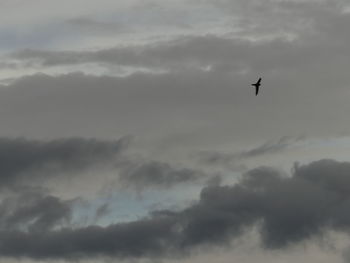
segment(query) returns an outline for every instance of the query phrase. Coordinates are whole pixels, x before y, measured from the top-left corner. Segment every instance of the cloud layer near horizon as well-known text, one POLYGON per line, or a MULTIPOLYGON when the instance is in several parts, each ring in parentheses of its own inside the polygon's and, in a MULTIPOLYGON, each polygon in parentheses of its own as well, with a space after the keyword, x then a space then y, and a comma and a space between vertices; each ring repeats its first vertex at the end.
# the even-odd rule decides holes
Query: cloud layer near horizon
MULTIPOLYGON (((103 256, 123 258, 156 257, 166 256, 170 257, 187 252, 198 246, 228 244, 232 238, 238 237, 255 224, 259 225, 261 241, 264 247, 272 249, 278 249, 322 235, 328 230, 343 231, 349 227, 350 221, 349 209, 350 201, 348 187, 349 183, 350 163, 342 163, 331 160, 321 160, 310 164, 301 166, 295 166, 292 176, 286 176, 273 169, 267 168, 260 168, 247 172, 239 183, 231 186, 208 186, 201 191, 200 200, 191 206, 181 211, 162 210, 153 212, 149 217, 126 223, 111 224, 105 227, 94 225, 78 228, 65 227, 54 230, 42 228, 38 231, 30 227, 26 232, 16 229, 2 228, 0 240, 0 255, 14 257, 26 257, 40 259, 75 259, 93 256, 103 256)), ((37 215, 29 216, 33 208, 27 208, 25 213, 15 212, 11 222, 21 222, 21 218, 35 218, 34 225, 50 222, 56 222, 49 218, 37 215)), ((42 201, 39 201, 35 213, 50 213, 46 205, 41 207, 42 201)), ((45 202, 52 205, 57 209, 59 204, 52 197, 45 202)), ((56 220, 60 219, 65 214, 55 213, 56 220)))

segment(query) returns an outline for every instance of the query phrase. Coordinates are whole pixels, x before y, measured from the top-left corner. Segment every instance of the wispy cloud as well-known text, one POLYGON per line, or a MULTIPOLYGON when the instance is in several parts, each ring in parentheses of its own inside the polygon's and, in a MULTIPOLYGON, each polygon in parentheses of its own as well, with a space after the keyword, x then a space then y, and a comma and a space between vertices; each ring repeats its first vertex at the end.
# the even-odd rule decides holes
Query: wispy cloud
POLYGON ((237 166, 237 162, 246 160, 247 159, 267 155, 273 154, 277 154, 285 151, 302 140, 303 140, 303 137, 293 137, 285 136, 276 141, 268 141, 257 147, 249 150, 232 153, 215 152, 207 151, 198 152, 197 156, 200 163, 209 165, 228 166, 237 166))

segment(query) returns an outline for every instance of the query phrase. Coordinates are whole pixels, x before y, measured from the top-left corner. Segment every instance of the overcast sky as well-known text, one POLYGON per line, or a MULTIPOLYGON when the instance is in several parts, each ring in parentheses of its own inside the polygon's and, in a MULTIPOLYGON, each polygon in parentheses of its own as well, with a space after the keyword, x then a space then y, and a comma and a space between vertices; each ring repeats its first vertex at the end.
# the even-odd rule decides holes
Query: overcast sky
POLYGON ((350 124, 348 114, 350 110, 350 3, 345 0, 62 0, 0 0, 0 261, 5 263, 72 262, 102 263, 107 262, 221 263, 238 262, 350 262, 350 124), (251 85, 260 77, 262 84, 258 97, 251 85))

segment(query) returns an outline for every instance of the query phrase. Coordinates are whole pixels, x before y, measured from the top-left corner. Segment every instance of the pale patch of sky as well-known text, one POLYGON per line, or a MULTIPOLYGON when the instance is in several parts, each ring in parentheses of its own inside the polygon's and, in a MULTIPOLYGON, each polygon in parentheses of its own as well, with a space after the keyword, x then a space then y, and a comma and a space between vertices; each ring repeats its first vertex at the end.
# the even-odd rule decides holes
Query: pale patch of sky
POLYGON ((197 201, 203 185, 184 185, 183 187, 174 189, 148 189, 139 193, 135 193, 134 191, 120 190, 103 195, 78 203, 74 209, 73 221, 73 225, 78 226, 93 224, 104 226, 115 223, 129 222, 134 221, 147 216, 153 211, 168 209, 172 211, 180 210, 188 206, 193 202, 197 201), (109 212, 102 216, 96 220, 95 214, 97 209, 107 203, 109 212))
POLYGON ((74 72, 82 72, 82 73, 94 76, 104 76, 125 77, 135 73, 163 74, 167 72, 166 70, 156 69, 152 69, 141 67, 135 67, 112 65, 106 65, 98 63, 85 63, 83 64, 48 67, 44 67, 36 66, 26 67, 22 65, 19 65, 18 68, 7 68, 0 70, 0 83, 5 84, 10 84, 15 79, 20 77, 32 75, 38 72, 46 74, 52 76, 58 76, 62 74, 66 74, 74 72))

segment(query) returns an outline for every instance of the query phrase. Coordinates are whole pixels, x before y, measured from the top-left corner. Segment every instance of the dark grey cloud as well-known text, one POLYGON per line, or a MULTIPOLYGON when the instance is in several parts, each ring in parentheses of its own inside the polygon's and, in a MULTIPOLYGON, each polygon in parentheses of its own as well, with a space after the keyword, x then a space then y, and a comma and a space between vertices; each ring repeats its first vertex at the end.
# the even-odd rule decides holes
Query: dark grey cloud
POLYGON ((45 232, 51 230, 55 227, 66 225, 71 220, 73 200, 64 201, 57 197, 47 194, 42 191, 25 190, 12 196, 4 198, 0 204, 0 230, 15 230, 19 229, 31 232, 45 232))
POLYGON ((96 209, 95 216, 95 221, 99 219, 100 218, 105 216, 111 212, 111 210, 108 204, 106 203, 101 205, 96 209))
POLYGON ((349 209, 350 205, 349 185, 350 163, 343 163, 332 160, 321 160, 307 165, 296 165, 291 176, 286 176, 271 168, 258 168, 247 173, 239 183, 232 186, 211 185, 203 189, 198 202, 184 210, 176 212, 166 210, 152 213, 149 217, 132 222, 115 224, 104 227, 98 226, 90 226, 76 229, 64 228, 53 231, 35 233, 16 230, 2 230, 0 237, 0 252, 1 256, 20 257, 26 257, 39 259, 50 258, 82 258, 94 256, 108 256, 122 258, 173 256, 181 254, 195 247, 203 245, 214 245, 225 244, 254 225, 258 224, 263 246, 271 249, 284 248, 290 244, 301 242, 320 235, 330 229, 346 232, 349 227, 350 219, 349 209))
POLYGON ((172 165, 168 163, 156 161, 131 161, 130 164, 125 167, 122 167, 119 176, 120 182, 126 186, 140 190, 151 187, 156 187, 169 188, 175 185, 186 183, 191 183, 200 181, 208 178, 208 175, 201 171, 187 168, 183 168, 176 166, 172 165))
MULTIPOLYGON (((99 171, 109 170, 114 176, 113 180, 117 187, 126 187, 134 190, 141 191, 147 188, 170 188, 182 183, 191 183, 203 181, 208 179, 209 175, 199 170, 196 170, 165 162, 156 161, 143 158, 139 158, 131 154, 126 154, 125 150, 130 141, 131 136, 127 136, 115 141, 80 138, 61 139, 49 140, 30 140, 22 138, 0 138, 0 183, 2 188, 8 188, 15 190, 24 186, 37 186, 52 179, 58 179, 58 181, 69 178, 64 174, 68 174, 70 178, 75 177, 84 181, 84 174, 90 169, 94 168, 94 173, 99 173, 99 171)), ((104 209, 96 214, 102 213, 104 209)))
POLYGON ((126 147, 130 139, 128 136, 116 141, 106 141, 93 139, 77 138, 49 140, 50 141, 29 140, 22 138, 3 138, 0 138, 0 183, 2 187, 9 186, 14 186, 23 182, 30 183, 34 181, 45 179, 58 172, 72 172, 83 171, 96 165, 110 162, 115 160, 126 147))

